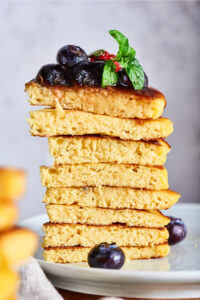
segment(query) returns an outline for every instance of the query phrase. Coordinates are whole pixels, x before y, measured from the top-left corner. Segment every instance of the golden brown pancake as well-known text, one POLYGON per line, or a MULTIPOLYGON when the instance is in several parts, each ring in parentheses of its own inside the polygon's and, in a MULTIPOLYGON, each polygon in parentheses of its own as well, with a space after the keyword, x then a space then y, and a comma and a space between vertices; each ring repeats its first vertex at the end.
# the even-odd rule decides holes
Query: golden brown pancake
POLYGON ((118 163, 130 164, 153 165, 163 165, 166 161, 166 157, 170 150, 170 146, 163 140, 145 141, 125 141, 118 138, 112 138, 104 136, 91 136, 87 136, 49 137, 49 149, 50 153, 55 159, 55 164, 70 164, 93 163, 103 162, 118 163))
POLYGON ((71 205, 75 204, 79 205, 83 207, 88 206, 92 207, 117 208, 144 209, 167 209, 177 202, 181 195, 171 190, 154 190, 138 189, 123 187, 97 186, 97 187, 69 188, 47 188, 46 192, 44 196, 43 202, 49 204, 62 204, 71 205))
POLYGON ((49 247, 78 246, 91 247, 101 243, 106 242, 110 244, 115 243, 119 246, 146 246, 158 244, 161 244, 167 241, 169 236, 168 230, 165 228, 155 228, 135 227, 131 227, 124 225, 97 225, 69 224, 47 223, 43 225, 46 235, 45 235, 43 244, 44 248, 49 247))
POLYGON ((46 137, 65 135, 86 135, 97 134, 118 137, 125 140, 149 140, 168 137, 173 131, 173 123, 169 119, 163 118, 143 120, 135 119, 125 119, 90 113, 74 110, 44 109, 42 110, 30 112, 30 117, 28 121, 30 126, 30 131, 33 136, 48 136, 46 137))
POLYGON ((168 177, 167 170, 161 166, 157 167, 149 166, 132 165, 118 164, 101 163, 97 164, 66 165, 50 167, 40 167, 41 175, 41 180, 43 185, 47 187, 73 187, 96 186, 103 185, 118 186, 138 188, 156 189, 157 190, 164 189, 168 189, 168 177))
MULTIPOLYGON (((73 247, 53 247, 45 248, 44 251, 43 255, 45 260, 49 262, 62 263, 72 263, 87 262, 88 260, 88 255, 90 251, 93 248, 89 247, 84 247, 77 246, 73 247)), ((170 248, 167 242, 162 244, 155 245, 143 247, 121 247, 125 255, 127 261, 128 260, 145 259, 163 257, 169 254, 170 248)))
POLYGON ((166 226, 170 221, 170 219, 157 210, 145 210, 123 209, 117 209, 86 207, 81 207, 77 205, 69 205, 71 206, 55 204, 50 204, 46 206, 48 216, 51 223, 67 223, 74 224, 78 223, 83 224, 104 225, 108 225, 118 223, 124 224, 128 226, 134 226, 149 227, 160 228, 166 226))
POLYGON ((111 87, 104 88, 92 87, 82 87, 78 86, 68 87, 46 87, 32 81, 26 84, 25 89, 30 97, 29 101, 31 105, 38 105, 49 106, 55 108, 58 102, 65 109, 79 110, 99 114, 119 117, 124 118, 133 118, 146 119, 150 118, 155 119, 161 116, 166 103, 164 95, 156 89, 150 88, 145 89, 142 91, 136 91, 132 89, 122 89, 111 87))

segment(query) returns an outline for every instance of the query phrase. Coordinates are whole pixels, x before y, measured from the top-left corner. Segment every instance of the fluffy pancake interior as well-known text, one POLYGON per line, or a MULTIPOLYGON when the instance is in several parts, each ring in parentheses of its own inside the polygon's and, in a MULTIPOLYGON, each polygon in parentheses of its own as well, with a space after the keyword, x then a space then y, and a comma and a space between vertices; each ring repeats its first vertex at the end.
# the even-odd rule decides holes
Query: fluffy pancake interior
POLYGON ((136 119, 125 119, 90 113, 74 110, 64 110, 60 111, 59 109, 44 109, 42 110, 30 112, 29 124, 31 129, 31 134, 38 136, 46 136, 69 135, 81 135, 98 134, 116 137, 126 140, 149 140, 161 138, 165 138, 173 132, 173 123, 169 119, 163 118, 142 120, 136 119))
POLYGON ((115 164, 103 163, 97 164, 68 165, 66 165, 51 167, 52 168, 44 167, 40 167, 41 175, 41 180, 43 185, 49 187, 72 187, 95 186, 103 185, 131 187, 135 188, 139 188, 156 189, 156 190, 168 188, 168 175, 167 170, 163 167, 156 167, 136 165, 115 164))
POLYGON ((72 246, 78 245, 87 247, 94 246, 103 242, 111 243, 115 243, 120 246, 146 246, 163 243, 167 241, 169 234, 166 228, 159 228, 131 227, 119 225, 110 225, 104 226, 73 224, 64 224, 46 223, 43 227, 46 234, 44 238, 44 247, 72 246))
POLYGON ((47 188, 43 200, 44 203, 49 204, 62 204, 71 205, 76 204, 82 206, 112 208, 120 208, 143 209, 167 209, 177 202, 181 195, 177 193, 170 190, 154 190, 138 189, 123 187, 97 186, 99 187, 92 187, 74 188, 70 187, 64 188, 47 188))
POLYGON ((70 223, 74 224, 78 223, 83 224, 108 225, 118 223, 125 224, 129 226, 155 227, 159 228, 163 227, 169 223, 170 219, 166 217, 160 212, 156 210, 144 210, 122 209, 94 208, 88 207, 81 207, 77 205, 73 205, 69 206, 65 205, 58 205, 50 204, 46 206, 48 215, 51 222, 56 223, 70 223))
POLYGON ((157 140, 148 142, 142 141, 127 141, 121 140, 117 138, 111 138, 98 136, 94 136, 58 137, 53 137, 49 138, 49 149, 50 153, 55 159, 55 164, 70 164, 93 163, 103 162, 136 164, 147 165, 163 165, 166 161, 166 157, 170 150, 170 146, 162 140, 157 140))
MULTIPOLYGON (((88 258, 89 251, 91 250, 91 247, 50 247, 44 249, 44 253, 43 254, 46 261, 58 263, 68 263, 87 262, 88 258)), ((169 254, 170 248, 167 242, 162 244, 144 247, 121 247, 121 248, 124 252, 126 259, 126 260, 145 259, 163 257, 169 254)))

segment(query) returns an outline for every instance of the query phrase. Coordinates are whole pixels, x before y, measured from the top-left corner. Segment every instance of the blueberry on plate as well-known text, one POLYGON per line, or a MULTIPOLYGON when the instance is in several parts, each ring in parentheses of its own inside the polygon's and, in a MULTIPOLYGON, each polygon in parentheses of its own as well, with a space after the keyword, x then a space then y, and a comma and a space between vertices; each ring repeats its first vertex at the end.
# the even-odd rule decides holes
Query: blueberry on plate
POLYGON ((70 71, 65 69, 61 66, 56 64, 48 64, 43 66, 42 66, 37 75, 36 76, 35 81, 38 83, 42 85, 61 86, 71 86, 72 84, 72 77, 70 71))
POLYGON ((173 245, 178 243, 182 241, 186 236, 187 232, 186 226, 185 225, 181 219, 182 218, 176 218, 171 216, 170 219, 170 223, 166 226, 169 232, 169 241, 168 239, 169 245, 173 245))
POLYGON ((92 248, 88 255, 88 263, 90 267, 96 268, 115 269, 119 269, 123 266, 125 261, 125 257, 124 253, 121 248, 119 248, 116 244, 112 243, 113 244, 104 243, 102 243, 92 248))
POLYGON ((82 86, 101 86, 102 84, 102 78, 103 70, 105 63, 104 61, 83 61, 73 67, 73 72, 75 80, 82 86))
POLYGON ((72 67, 82 61, 87 61, 88 59, 88 57, 85 51, 81 48, 77 46, 71 45, 66 45, 59 50, 57 54, 57 62, 62 65, 69 68, 70 67, 72 67))

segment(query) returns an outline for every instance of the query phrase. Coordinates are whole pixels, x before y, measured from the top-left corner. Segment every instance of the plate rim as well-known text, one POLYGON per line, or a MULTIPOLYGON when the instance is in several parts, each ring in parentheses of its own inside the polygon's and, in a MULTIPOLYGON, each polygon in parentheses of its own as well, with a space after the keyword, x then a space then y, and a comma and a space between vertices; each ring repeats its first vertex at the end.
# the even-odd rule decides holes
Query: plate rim
MULTIPOLYGON (((64 264, 49 262, 45 262, 47 261, 37 258, 36 259, 39 263, 41 267, 46 269, 46 266, 54 266, 59 267, 70 272, 75 273, 79 272, 80 276, 83 273, 89 276, 93 275, 109 275, 105 277, 110 277, 110 275, 115 276, 119 275, 120 271, 120 276, 124 279, 128 278, 131 279, 138 279, 139 281, 144 280, 149 282, 150 279, 156 282, 163 282, 167 280, 167 283, 172 282, 170 283, 185 282, 192 282, 192 283, 196 282, 200 283, 200 270, 190 270, 186 271, 180 270, 156 271, 122 270, 124 269, 116 270, 107 270, 99 268, 85 268, 80 266, 76 266, 71 264, 64 264), (178 282, 177 280, 178 276, 178 282)), ((23 220, 18 224, 21 226, 26 226, 34 231, 34 229, 30 227, 26 223, 34 223, 35 220, 41 218, 48 218, 47 214, 43 213, 27 218, 23 220)), ((190 207, 194 209, 196 208, 200 209, 200 204, 196 203, 180 203, 175 205, 183 209, 190 207)))

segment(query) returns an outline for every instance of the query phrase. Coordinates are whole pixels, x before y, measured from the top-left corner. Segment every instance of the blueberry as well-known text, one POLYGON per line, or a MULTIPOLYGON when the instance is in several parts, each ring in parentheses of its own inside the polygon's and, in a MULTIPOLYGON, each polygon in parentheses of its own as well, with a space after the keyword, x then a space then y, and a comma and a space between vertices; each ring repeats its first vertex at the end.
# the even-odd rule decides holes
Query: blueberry
POLYGON ((145 72, 144 73, 144 84, 143 88, 147 88, 148 86, 148 78, 145 72))
MULTIPOLYGON (((133 87, 131 82, 126 72, 124 71, 126 70, 122 70, 118 72, 119 76, 118 83, 119 86, 126 87, 133 87)), ((147 88, 148 86, 148 78, 145 72, 144 73, 144 84, 143 88, 147 88)))
POLYGON ((180 218, 176 218, 171 216, 170 219, 171 220, 169 224, 166 226, 169 232, 169 241, 168 239, 169 245, 173 245, 178 243, 180 242, 186 237, 187 231, 186 227, 182 220, 180 218))
POLYGON ((118 74, 119 74, 118 85, 124 87, 132 87, 132 84, 128 76, 125 71, 126 70, 121 70, 123 71, 119 71, 118 74))
POLYGON ((90 267, 98 268, 113 269, 120 269, 124 264, 125 260, 125 256, 123 251, 116 245, 114 244, 102 243, 92 248, 88 255, 88 263, 90 267))
POLYGON ((103 70, 105 63, 104 61, 84 61, 74 66, 73 71, 74 77, 77 82, 82 86, 101 86, 102 84, 102 78, 103 70))
POLYGON ((72 84, 72 77, 70 71, 65 69, 61 66, 56 64, 48 64, 43 66, 42 66, 37 75, 36 76, 35 81, 38 83, 42 85, 61 86, 71 86, 72 84))
POLYGON ((88 59, 88 57, 85 51, 81 48, 77 46, 71 45, 66 45, 59 50, 57 54, 57 62, 62 65, 67 67, 71 67, 77 64, 82 61, 87 61, 88 59))

